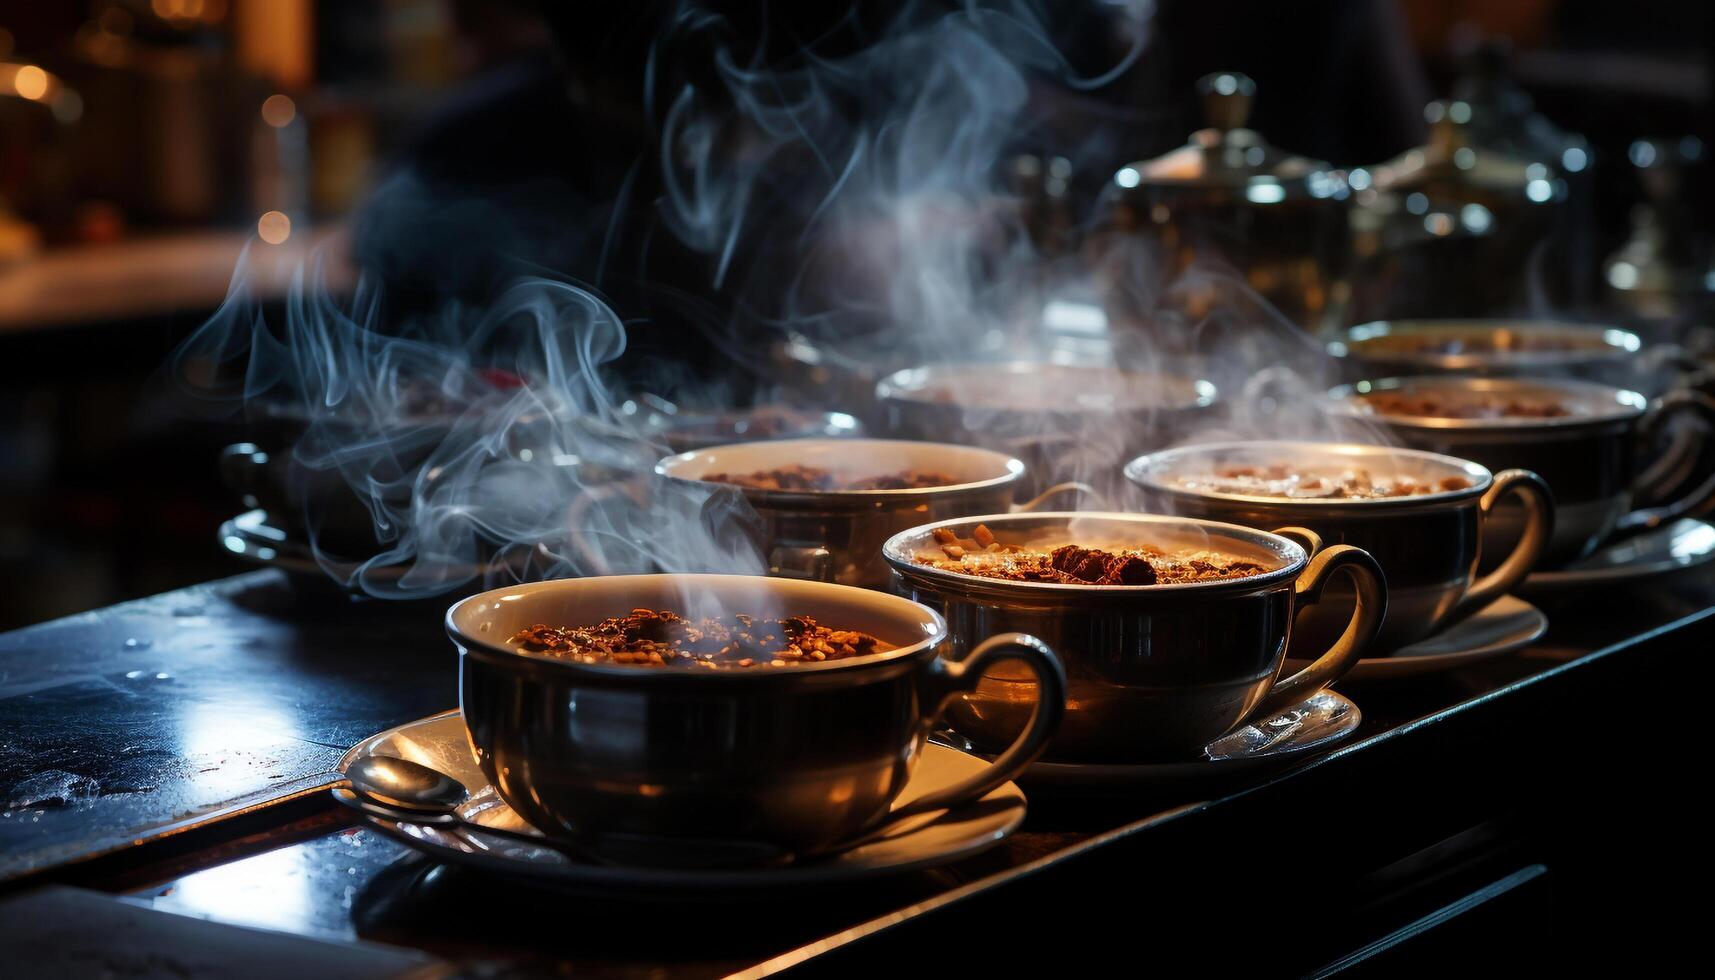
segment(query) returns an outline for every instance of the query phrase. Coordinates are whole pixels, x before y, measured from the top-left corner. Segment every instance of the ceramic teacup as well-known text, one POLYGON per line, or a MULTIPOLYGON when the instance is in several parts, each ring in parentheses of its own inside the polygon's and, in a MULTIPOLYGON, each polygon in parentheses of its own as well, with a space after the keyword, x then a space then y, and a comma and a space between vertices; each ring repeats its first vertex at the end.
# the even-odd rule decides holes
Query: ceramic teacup
MULTIPOLYGON (((1641 460, 1659 429, 1675 416, 1692 415, 1715 427, 1715 400, 1680 389, 1652 402, 1637 392, 1571 379, 1423 376, 1360 382, 1331 390, 1331 410, 1377 423, 1403 445, 1469 460, 1495 471, 1518 467, 1538 474, 1554 492, 1555 527, 1545 554, 1545 564, 1562 564, 1588 554, 1618 530, 1655 525, 1693 512, 1715 497, 1715 477, 1672 492, 1672 499, 1649 507, 1634 508, 1634 497, 1661 490, 1663 478, 1654 463, 1672 463, 1673 459, 1641 460), (1473 414, 1473 405, 1494 407, 1488 414, 1473 414), (1402 404, 1425 410, 1400 411, 1402 404)), ((1485 529, 1485 551, 1504 555, 1524 532, 1524 514, 1515 507, 1504 507, 1485 529)), ((1677 447, 1673 455, 1699 452, 1708 428, 1689 445, 1677 447)))
POLYGON ((1377 321, 1347 328, 1327 344, 1328 352, 1350 366, 1349 378, 1436 374, 1464 374, 1494 376, 1571 377, 1614 383, 1628 383, 1644 364, 1644 345, 1637 334, 1616 327, 1555 321, 1516 319, 1439 319, 1377 321))
MULTIPOLYGON (((1315 537, 1297 528, 1270 533, 1223 523, 1150 515, 1111 513, 978 515, 916 528, 892 537, 884 551, 905 593, 944 611, 950 632, 949 656, 962 659, 993 631, 1022 630, 1044 638, 1060 655, 1068 671, 1067 717, 1048 751, 1050 759, 1079 762, 1142 762, 1194 758, 1209 743, 1251 720, 1262 720, 1299 703, 1338 679, 1371 647, 1388 606, 1383 574, 1370 555, 1357 548, 1337 544, 1315 551, 1315 537), (1263 571, 1242 577, 1176 584, 1094 585, 1002 580, 942 569, 919 560, 936 552, 938 529, 969 539, 981 523, 1003 544, 1213 549, 1259 565, 1263 571), (1351 579, 1359 599, 1342 634, 1308 666, 1286 677, 1281 671, 1295 612, 1319 602, 1328 584, 1343 573, 1351 579)), ((983 748, 998 749, 1025 729, 1037 689, 1034 679, 1005 665, 991 670, 948 711, 958 730, 983 748)))
POLYGON ((898 371, 882 379, 874 388, 886 433, 905 438, 956 442, 987 447, 1024 459, 1031 477, 1021 488, 1026 494, 1038 492, 1048 480, 1070 478, 1099 483, 1136 453, 1171 444, 1197 420, 1209 417, 1217 406, 1217 391, 1211 382, 1187 376, 1130 370, 1098 364, 1065 364, 1017 361, 931 364, 898 371))
POLYGON ((967 662, 953 663, 938 656, 948 632, 941 616, 899 596, 833 584, 754 576, 680 574, 595 577, 518 585, 472 596, 448 609, 446 627, 460 653, 460 704, 476 759, 498 793, 520 816, 546 834, 573 837, 586 848, 669 864, 723 854, 814 855, 910 814, 969 804, 1012 778, 1040 753, 1061 722, 1065 672, 1055 654, 1038 638, 1003 632, 976 643, 967 662), (528 651, 509 641, 516 631, 535 624, 579 626, 626 614, 635 607, 674 610, 686 615, 810 616, 826 626, 865 631, 894 648, 866 656, 784 666, 705 668, 579 662, 528 651), (902 806, 893 806, 944 708, 992 665, 1017 660, 1040 687, 1017 739, 980 773, 902 806))
MULTIPOLYGON (((857 439, 792 439, 717 446, 669 457, 657 463, 656 474, 673 481, 705 481, 713 475, 749 474, 794 465, 826 470, 843 482, 904 473, 939 474, 948 478, 946 484, 908 489, 762 489, 734 486, 760 518, 756 544, 766 559, 770 574, 835 582, 871 588, 886 588, 890 574, 880 549, 890 536, 912 526, 960 515, 1010 509, 1018 485, 1028 477, 1025 464, 1006 454, 970 446, 899 440, 857 439)), ((1079 483, 1061 483, 1046 489, 1016 509, 1035 510, 1052 501, 1095 492, 1079 483)))
MULTIPOLYGON (((1534 567, 1548 541, 1553 522, 1552 498, 1542 479, 1525 470, 1510 470, 1495 474, 1477 463, 1422 451, 1346 443, 1254 441, 1191 445, 1142 456, 1126 466, 1127 477, 1143 488, 1154 510, 1263 528, 1297 525, 1311 529, 1327 543, 1353 545, 1371 553, 1387 575, 1389 613, 1374 647, 1379 651, 1393 650, 1429 635, 1511 591, 1534 567), (1478 576, 1483 528, 1500 501, 1509 496, 1519 497, 1527 511, 1527 532, 1490 573, 1478 576), (1318 489, 1300 490, 1296 481, 1285 481, 1271 493, 1223 482, 1219 474, 1237 469, 1262 470, 1282 466, 1318 489), (1392 489, 1403 479, 1420 492, 1388 497, 1334 495, 1330 488, 1347 473, 1357 473, 1392 489)), ((1339 603, 1331 599, 1300 617, 1298 639, 1330 635, 1342 622, 1339 603), (1330 616, 1339 622, 1316 623, 1330 616)))

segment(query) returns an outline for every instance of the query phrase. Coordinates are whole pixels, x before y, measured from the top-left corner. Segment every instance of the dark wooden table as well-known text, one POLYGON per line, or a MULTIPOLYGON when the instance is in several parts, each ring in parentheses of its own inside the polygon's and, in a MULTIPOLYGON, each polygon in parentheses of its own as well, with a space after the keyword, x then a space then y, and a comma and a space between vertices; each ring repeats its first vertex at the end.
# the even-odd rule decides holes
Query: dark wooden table
POLYGON ((221 974, 227 961, 173 959, 188 950, 250 949, 248 972, 302 976, 302 961, 267 945, 298 935, 315 956, 358 974, 710 976, 793 967, 804 972, 1089 971, 1116 962, 1136 973, 1189 961, 1211 975, 1245 967, 1266 975, 1307 975, 1334 968, 1375 975, 1618 966, 1644 971, 1689 949, 1711 848, 1696 809, 1706 772, 1698 741, 1715 627, 1715 576, 1701 575, 1547 605, 1553 625, 1544 641, 1517 655, 1407 684, 1344 687, 1366 716, 1357 738, 1289 770, 1151 793, 1032 795, 1027 826, 996 851, 951 867, 838 890, 703 902, 577 899, 436 864, 349 821, 324 792, 331 764, 362 736, 455 705, 454 652, 440 631, 439 606, 359 603, 299 590, 275 573, 257 573, 0 635, 0 955, 100 957, 101 973, 221 974))

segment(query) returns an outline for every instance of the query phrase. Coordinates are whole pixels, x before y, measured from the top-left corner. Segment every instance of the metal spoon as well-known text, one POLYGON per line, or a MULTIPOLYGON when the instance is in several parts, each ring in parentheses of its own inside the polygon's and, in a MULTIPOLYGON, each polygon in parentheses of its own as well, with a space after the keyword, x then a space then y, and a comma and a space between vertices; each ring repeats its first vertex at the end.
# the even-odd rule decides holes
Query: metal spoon
POLYGON ((364 756, 354 761, 344 774, 348 787, 335 787, 334 796, 338 801, 360 811, 388 819, 443 826, 463 826, 479 832, 513 839, 546 849, 557 850, 575 858, 600 863, 608 863, 597 855, 562 840, 548 838, 524 831, 486 825, 466 819, 458 810, 472 796, 467 786, 454 777, 416 762, 389 756, 364 756))
POLYGON ((344 774, 349 786, 334 788, 334 798, 351 808, 386 819, 434 825, 467 827, 477 832, 505 837, 559 852, 577 860, 606 865, 712 868, 760 866, 789 862, 792 855, 772 847, 744 842, 677 840, 640 835, 605 835, 596 846, 585 846, 559 836, 551 838, 523 831, 486 825, 466 819, 458 810, 472 796, 467 786, 454 777, 416 762, 389 756, 364 756, 354 761, 344 774))
POLYGON ((384 756, 363 756, 352 763, 345 774, 354 791, 366 798, 389 808, 401 808, 434 814, 443 813, 457 815, 456 809, 469 799, 470 791, 463 783, 451 776, 421 764, 400 758, 384 756))

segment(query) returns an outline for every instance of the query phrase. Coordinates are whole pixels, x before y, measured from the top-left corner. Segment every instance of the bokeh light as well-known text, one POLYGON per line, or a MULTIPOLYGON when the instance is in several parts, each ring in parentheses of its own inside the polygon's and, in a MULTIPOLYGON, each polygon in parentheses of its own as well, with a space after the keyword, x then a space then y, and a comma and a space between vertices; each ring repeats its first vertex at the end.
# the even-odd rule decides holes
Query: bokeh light
POLYGON ((49 77, 44 70, 34 65, 25 65, 17 70, 13 82, 13 87, 17 94, 25 99, 38 100, 47 94, 49 77))
POLYGON ((292 99, 283 94, 275 94, 264 100, 261 109, 261 116, 268 125, 275 128, 282 128, 291 123, 296 115, 296 107, 292 99))
POLYGON ((272 245, 278 245, 284 243, 291 235, 291 221, 287 215, 279 211, 270 211, 263 214, 258 220, 257 229, 259 237, 265 242, 272 245))

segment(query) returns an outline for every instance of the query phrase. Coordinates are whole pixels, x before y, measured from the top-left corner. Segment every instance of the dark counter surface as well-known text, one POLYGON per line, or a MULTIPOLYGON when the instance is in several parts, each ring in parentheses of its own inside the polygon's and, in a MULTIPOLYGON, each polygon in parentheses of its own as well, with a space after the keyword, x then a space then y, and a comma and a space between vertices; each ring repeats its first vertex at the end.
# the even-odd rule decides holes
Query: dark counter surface
POLYGON ((380 729, 456 705, 455 657, 432 607, 403 610, 372 604, 354 606, 339 596, 305 600, 278 573, 262 572, 166 594, 0 635, 0 807, 0 880, 113 849, 262 801, 327 784, 327 774, 348 746, 380 729))
MULTIPOLYGON (((432 863, 379 834, 354 827, 319 788, 343 749, 373 732, 456 704, 454 660, 435 605, 401 607, 304 596, 274 573, 257 573, 0 635, 0 787, 9 802, 0 818, 0 871, 15 894, 54 881, 135 896, 155 909, 342 942, 361 940, 421 949, 450 962, 539 973, 713 975, 786 966, 871 971, 942 937, 991 937, 956 954, 965 965, 1023 966, 1057 946, 1052 937, 1086 928, 1080 950, 1150 941, 1157 957, 1181 956, 1211 930, 1252 937, 1222 958, 1262 956, 1303 973, 1446 908, 1524 909, 1505 921, 1516 931, 1543 907, 1524 902, 1554 880, 1561 906, 1611 887, 1609 861, 1594 878, 1567 863, 1595 822, 1621 836, 1601 849, 1651 869, 1679 824, 1661 820, 1662 839, 1648 840, 1614 815, 1653 805, 1675 815, 1679 786, 1663 785, 1707 679, 1715 577, 1708 574, 1549 605, 1550 634, 1522 653, 1407 684, 1343 688, 1366 713, 1357 737, 1292 770, 1154 792, 1056 797, 1033 792, 1027 826, 995 851, 950 867, 833 891, 699 905, 580 900, 432 863), (1006 943, 1007 929, 1035 930, 1036 943, 1006 943)), ((1707 854, 1698 849, 1683 872, 1701 874, 1707 854)))

